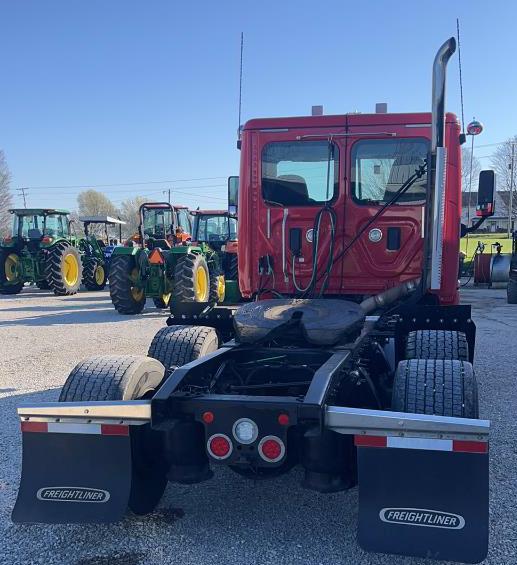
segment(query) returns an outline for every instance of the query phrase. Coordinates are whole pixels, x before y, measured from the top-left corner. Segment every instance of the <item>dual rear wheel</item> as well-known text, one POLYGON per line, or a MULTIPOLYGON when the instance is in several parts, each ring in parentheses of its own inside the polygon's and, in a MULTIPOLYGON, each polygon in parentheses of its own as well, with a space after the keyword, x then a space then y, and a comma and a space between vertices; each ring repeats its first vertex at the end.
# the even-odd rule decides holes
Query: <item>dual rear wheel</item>
POLYGON ((406 360, 400 361, 395 374, 392 395, 392 409, 395 411, 424 414, 469 418, 479 418, 477 383, 472 365, 469 361, 468 343, 465 334, 461 332, 440 330, 420 330, 409 333, 406 348, 406 360))

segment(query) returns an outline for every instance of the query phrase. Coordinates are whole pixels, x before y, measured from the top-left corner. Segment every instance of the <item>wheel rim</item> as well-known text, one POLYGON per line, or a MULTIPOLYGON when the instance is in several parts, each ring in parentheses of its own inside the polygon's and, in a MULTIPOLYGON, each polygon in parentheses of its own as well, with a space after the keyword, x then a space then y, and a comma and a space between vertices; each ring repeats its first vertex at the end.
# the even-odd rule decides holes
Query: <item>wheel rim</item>
POLYGON ((79 276, 79 265, 77 259, 73 254, 69 253, 65 257, 63 262, 62 273, 65 283, 69 286, 73 286, 77 283, 79 276))
POLYGON ((200 265, 196 270, 194 280, 194 289, 195 297, 197 302, 206 302, 208 299, 208 279, 206 270, 200 265))
POLYGON ((218 302, 223 302, 225 298, 225 280, 224 275, 219 275, 217 278, 217 294, 218 302))
POLYGON ((95 271, 95 281, 97 285, 102 285, 104 281, 105 273, 104 268, 100 265, 98 265, 95 271))
MULTIPOLYGON (((139 302, 143 300, 144 294, 144 290, 134 285, 130 287, 130 292, 132 297, 135 301, 139 302)), ((138 279, 139 273, 138 269, 136 267, 131 270, 130 279, 132 283, 136 283, 138 279)))
POLYGON ((16 254, 11 254, 6 257, 4 268, 5 268, 5 275, 7 282, 12 283, 17 281, 18 277, 18 267, 19 259, 16 254))

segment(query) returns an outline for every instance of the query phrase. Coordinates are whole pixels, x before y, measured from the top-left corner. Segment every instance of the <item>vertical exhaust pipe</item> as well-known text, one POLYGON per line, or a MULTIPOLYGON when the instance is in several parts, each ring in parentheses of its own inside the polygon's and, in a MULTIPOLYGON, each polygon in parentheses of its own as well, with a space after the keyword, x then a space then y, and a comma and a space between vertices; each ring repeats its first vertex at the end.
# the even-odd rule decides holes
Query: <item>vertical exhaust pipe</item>
POLYGON ((425 243, 425 250, 423 276, 424 291, 430 290, 439 290, 441 286, 441 277, 444 209, 445 195, 446 152, 445 147, 445 111, 446 71, 448 62, 456 49, 456 39, 452 36, 439 49, 434 59, 432 81, 432 135, 426 208, 425 243))

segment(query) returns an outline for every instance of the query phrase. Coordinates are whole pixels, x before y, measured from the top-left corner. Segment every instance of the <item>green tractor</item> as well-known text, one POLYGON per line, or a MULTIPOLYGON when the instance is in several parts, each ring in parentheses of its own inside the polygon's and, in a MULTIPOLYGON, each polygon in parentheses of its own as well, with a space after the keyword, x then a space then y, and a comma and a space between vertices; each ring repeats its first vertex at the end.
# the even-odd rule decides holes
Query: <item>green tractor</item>
POLYGON ((238 303, 241 299, 238 286, 238 263, 237 218, 226 210, 196 210, 190 212, 194 217, 194 225, 191 239, 198 244, 209 246, 218 256, 225 280, 225 303, 238 303))
POLYGON ((116 247, 112 255, 110 273, 110 293, 112 301, 117 311, 122 314, 139 314, 143 309, 147 298, 152 298, 156 308, 166 308, 170 306, 173 312, 176 303, 215 303, 224 301, 224 278, 217 254, 205 244, 193 245, 191 241, 191 228, 190 215, 187 208, 159 202, 142 204, 139 211, 140 220, 138 232, 131 239, 132 246, 116 247))
POLYGON ((84 237, 79 242, 79 247, 82 253, 83 273, 82 281, 85 287, 91 291, 103 290, 108 280, 111 257, 115 248, 119 245, 122 239, 122 226, 127 222, 107 216, 85 216, 79 218, 84 227, 84 237), (90 230, 91 225, 102 225, 104 228, 104 233, 102 239, 90 230), (118 226, 118 235, 115 237, 109 233, 109 227, 118 226))
POLYGON ((77 239, 70 234, 70 223, 67 210, 59 209, 24 209, 10 209, 9 211, 13 216, 13 226, 11 234, 0 242, 0 294, 18 294, 26 282, 34 283, 41 289, 50 289, 57 295, 71 295, 77 293, 80 286, 83 271, 80 253, 77 247, 77 239))

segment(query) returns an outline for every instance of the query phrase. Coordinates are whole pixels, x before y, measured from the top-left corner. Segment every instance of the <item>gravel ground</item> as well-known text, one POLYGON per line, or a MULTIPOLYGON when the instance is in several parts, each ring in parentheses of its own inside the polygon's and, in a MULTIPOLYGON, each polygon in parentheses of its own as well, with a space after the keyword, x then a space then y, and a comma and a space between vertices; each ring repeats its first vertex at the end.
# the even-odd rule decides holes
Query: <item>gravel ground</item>
MULTIPOLYGON (((190 487, 169 485, 157 511, 147 518, 128 517, 120 523, 107 526, 14 526, 10 520, 20 473, 20 434, 15 409, 21 402, 50 401, 57 399, 59 389, 76 362, 83 357, 101 353, 145 353, 152 337, 165 323, 166 315, 149 306, 141 317, 121 317, 112 308, 108 293, 81 293, 73 297, 57 298, 46 292, 27 288, 18 296, 0 298, 0 417, 3 424, 0 450, 0 564, 136 565, 169 563, 176 564, 360 564, 422 564, 428 561, 364 553, 356 544, 357 489, 345 493, 321 495, 300 488, 301 473, 297 470, 276 480, 253 484, 218 466, 214 480, 190 487)), ((517 306, 507 306, 503 290, 468 289, 463 292, 463 301, 474 301, 474 317, 478 327, 477 373, 479 381, 482 417, 492 419, 491 452, 491 537, 488 564, 517 564, 517 447, 515 365, 517 306)))

